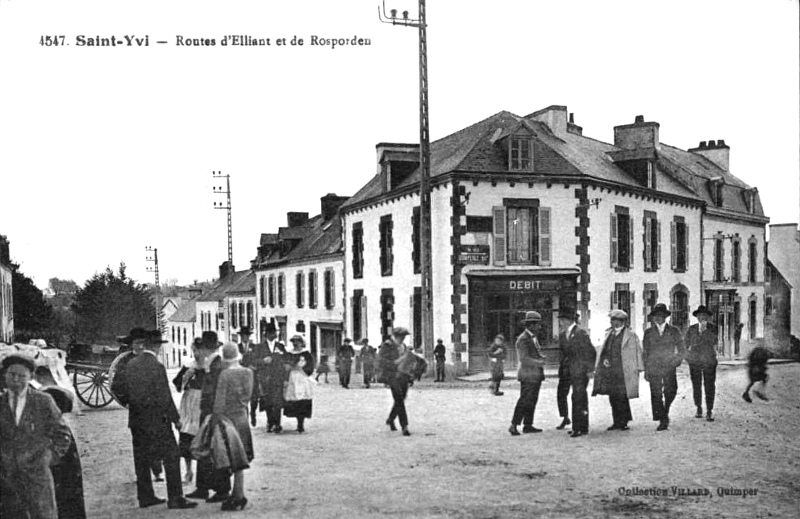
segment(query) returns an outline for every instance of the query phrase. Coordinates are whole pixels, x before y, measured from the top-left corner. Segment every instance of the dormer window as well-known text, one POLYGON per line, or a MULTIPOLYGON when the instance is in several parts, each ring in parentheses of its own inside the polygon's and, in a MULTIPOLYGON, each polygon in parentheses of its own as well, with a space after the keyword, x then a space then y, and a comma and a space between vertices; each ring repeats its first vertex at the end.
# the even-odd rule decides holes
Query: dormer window
POLYGON ((747 189, 742 192, 747 212, 751 214, 755 213, 756 191, 755 189, 747 189))
POLYGON ((532 139, 528 136, 513 136, 510 138, 509 153, 509 171, 532 171, 533 167, 533 150, 532 139))
POLYGON ((724 183, 721 177, 715 177, 710 180, 710 184, 712 200, 714 204, 718 207, 722 207, 724 202, 723 191, 724 183))

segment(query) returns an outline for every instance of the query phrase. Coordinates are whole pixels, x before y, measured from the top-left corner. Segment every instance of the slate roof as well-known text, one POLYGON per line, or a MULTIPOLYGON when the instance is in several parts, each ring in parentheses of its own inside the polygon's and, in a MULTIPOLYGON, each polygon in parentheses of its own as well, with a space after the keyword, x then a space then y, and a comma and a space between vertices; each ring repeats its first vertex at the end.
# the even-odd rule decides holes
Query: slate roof
MULTIPOLYGON (((509 174, 505 148, 496 144, 498 140, 518 131, 526 131, 534 134, 534 172, 529 174, 534 178, 542 175, 588 177, 612 183, 642 188, 638 182, 615 163, 610 155, 622 150, 614 145, 571 132, 554 134, 545 123, 526 117, 521 117, 506 111, 501 112, 452 134, 431 143, 431 178, 451 172, 473 172, 485 174, 509 174)), ((686 151, 662 143, 656 152, 657 166, 663 174, 658 176, 658 192, 712 204, 708 178, 723 177, 725 184, 725 209, 747 212, 741 192, 749 186, 702 155, 686 151)), ((384 196, 381 175, 376 175, 341 207, 345 209, 384 196)), ((419 182, 421 173, 419 167, 395 189, 410 187, 419 182)), ((757 201, 756 215, 763 215, 763 209, 757 201)))
POLYGON ((200 296, 184 301, 172 315, 167 320, 171 322, 195 322, 196 318, 196 303, 200 296))
POLYGON ((280 247, 275 247, 269 256, 258 258, 254 265, 257 268, 266 268, 288 262, 305 260, 326 255, 342 252, 341 219, 337 217, 325 220, 322 215, 317 215, 301 226, 289 228, 279 228, 279 241, 286 240, 301 240, 292 249, 281 257, 280 247))
POLYGON ((248 270, 236 271, 231 275, 227 275, 215 281, 210 288, 203 293, 197 300, 199 302, 204 302, 223 301, 230 290, 235 289, 239 291, 243 289, 248 283, 252 285, 253 294, 255 291, 255 275, 249 268, 248 270))

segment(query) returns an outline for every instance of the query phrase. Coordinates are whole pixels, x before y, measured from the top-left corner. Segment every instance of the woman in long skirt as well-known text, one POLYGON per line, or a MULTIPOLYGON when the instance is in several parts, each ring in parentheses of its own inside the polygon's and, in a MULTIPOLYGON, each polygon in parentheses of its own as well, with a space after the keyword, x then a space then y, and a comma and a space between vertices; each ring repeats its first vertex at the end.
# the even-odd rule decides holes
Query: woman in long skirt
MULTIPOLYGON (((223 368, 220 373, 217 385, 213 411, 226 417, 233 423, 242 445, 246 458, 234 452, 232 457, 238 462, 230 468, 234 476, 234 481, 232 494, 222 505, 221 510, 226 511, 243 510, 247 503, 247 499, 244 495, 244 469, 248 467, 254 456, 252 439, 249 420, 249 408, 253 387, 253 371, 241 366, 238 345, 229 341, 222 349, 223 368)), ((233 444, 228 444, 229 451, 233 444)))
POLYGON ((199 429, 201 409, 200 410, 201 394, 204 373, 203 366, 205 355, 205 350, 199 348, 200 339, 196 338, 192 346, 194 361, 191 366, 182 368, 173 381, 177 391, 182 393, 179 411, 182 426, 179 435, 179 446, 181 457, 185 459, 186 471, 183 482, 190 483, 193 478, 191 444, 199 429))
POLYGON ((305 432, 304 423, 306 419, 310 419, 312 415, 313 383, 311 377, 314 370, 314 358, 305 347, 304 339, 299 335, 295 335, 290 339, 292 347, 287 353, 286 357, 287 365, 290 369, 288 382, 284 396, 284 416, 297 418, 297 433, 305 432))

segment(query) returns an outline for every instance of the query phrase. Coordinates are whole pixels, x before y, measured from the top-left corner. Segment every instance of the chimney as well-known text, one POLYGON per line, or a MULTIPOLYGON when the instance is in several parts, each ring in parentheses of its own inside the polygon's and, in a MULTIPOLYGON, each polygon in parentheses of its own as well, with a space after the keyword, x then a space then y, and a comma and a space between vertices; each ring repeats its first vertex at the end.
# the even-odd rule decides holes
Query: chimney
POLYGON ((290 228, 294 227, 298 227, 304 225, 308 220, 308 212, 287 212, 287 224, 290 228))
POLYGON ((233 264, 228 261, 224 261, 219 267, 219 275, 220 279, 222 279, 229 275, 231 275, 235 272, 235 268, 233 264))
POLYGON ((567 106, 556 105, 552 105, 548 107, 535 112, 525 117, 528 118, 545 123, 555 135, 560 135, 566 133, 568 129, 567 110, 567 106))
POLYGON ((325 221, 329 220, 335 216, 339 208, 349 197, 344 197, 331 193, 321 197, 321 213, 325 221))
POLYGON ((656 122, 645 122, 643 115, 637 115, 633 124, 618 126, 614 127, 614 145, 619 148, 629 150, 638 149, 659 148, 659 131, 660 125, 656 122))
POLYGON ((569 119, 567 125, 567 132, 578 135, 582 135, 582 128, 574 123, 574 113, 569 113, 569 119))
POLYGON ((726 172, 729 171, 729 167, 730 147, 726 145, 723 139, 718 140, 703 141, 700 142, 698 147, 687 150, 689 151, 704 156, 726 172))

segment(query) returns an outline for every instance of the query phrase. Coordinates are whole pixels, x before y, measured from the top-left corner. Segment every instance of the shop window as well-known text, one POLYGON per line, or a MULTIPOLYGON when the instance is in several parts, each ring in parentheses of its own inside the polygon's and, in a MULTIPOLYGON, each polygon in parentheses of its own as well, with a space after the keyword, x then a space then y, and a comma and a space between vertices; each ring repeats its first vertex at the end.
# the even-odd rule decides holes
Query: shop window
POLYGON ((688 249, 688 226, 685 222, 684 218, 680 216, 676 216, 671 224, 671 260, 672 270, 676 272, 685 272, 687 267, 688 249))
POLYGON ((393 244, 393 224, 391 215, 385 215, 380 218, 379 229, 380 238, 379 239, 380 256, 381 276, 391 276, 393 267, 393 254, 392 250, 393 244))
POLYGON ((616 206, 615 211, 610 215, 611 219, 610 226, 610 243, 611 264, 612 268, 624 271, 633 268, 633 242, 634 238, 633 229, 633 221, 630 215, 627 207, 616 206))
POLYGON ((552 263, 551 238, 551 207, 538 207, 538 199, 506 199, 503 206, 493 207, 494 226, 494 265, 516 264, 548 266, 552 263))
POLYGON ((660 223, 657 218, 655 213, 650 211, 644 211, 644 233, 643 237, 644 243, 644 268, 646 272, 651 272, 656 271, 660 268, 661 246, 661 240, 660 223))
POLYGON ((363 277, 364 257, 363 234, 363 227, 361 222, 355 222, 352 227, 352 260, 353 278, 358 279, 363 277))

